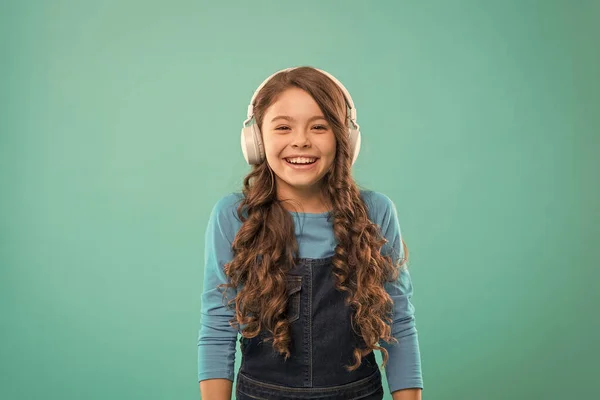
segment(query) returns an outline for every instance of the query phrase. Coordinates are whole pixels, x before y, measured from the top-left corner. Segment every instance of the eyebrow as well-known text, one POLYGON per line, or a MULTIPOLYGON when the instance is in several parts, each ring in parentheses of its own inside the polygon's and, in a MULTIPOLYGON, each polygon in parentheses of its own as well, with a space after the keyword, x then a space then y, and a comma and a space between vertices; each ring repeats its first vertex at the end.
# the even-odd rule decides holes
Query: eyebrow
MULTIPOLYGON (((281 116, 277 116, 272 119, 271 122, 273 122, 279 119, 283 119, 287 120, 291 122, 295 122, 296 120, 292 117, 284 115, 279 115, 281 116)), ((308 119, 309 122, 313 120, 320 119, 325 119, 325 117, 321 115, 317 115, 308 119)))

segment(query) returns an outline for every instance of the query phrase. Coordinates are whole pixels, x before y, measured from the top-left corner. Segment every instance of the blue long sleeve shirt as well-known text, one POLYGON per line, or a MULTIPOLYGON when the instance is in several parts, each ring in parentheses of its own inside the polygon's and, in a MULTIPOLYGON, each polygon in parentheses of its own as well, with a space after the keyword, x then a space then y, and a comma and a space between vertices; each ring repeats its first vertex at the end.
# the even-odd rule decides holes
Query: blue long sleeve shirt
MULTIPOLYGON (((242 223, 237 216, 237 207, 242 198, 242 193, 232 193, 221 198, 212 209, 206 230, 205 245, 203 293, 201 299, 201 315, 198 339, 198 381, 215 378, 223 378, 234 381, 234 366, 237 340, 239 331, 228 324, 234 313, 223 304, 222 295, 217 289, 217 285, 228 282, 224 270, 224 265, 232 260, 233 256, 231 245, 242 223)), ((389 358, 385 370, 390 392, 397 390, 411 388, 423 388, 419 345, 414 313, 414 307, 411 301, 413 290, 410 274, 407 268, 402 268, 397 281, 384 283, 385 288, 394 302, 394 311, 392 334, 399 342, 390 343, 380 340, 381 346, 388 350, 389 358)), ((337 243, 334 236, 332 221, 328 220, 329 213, 303 213, 290 211, 295 224, 295 233, 299 248, 299 258, 323 258, 333 256, 337 243)), ((395 263, 404 256, 401 242, 401 232, 396 209, 393 201, 383 194, 373 191, 361 191, 361 196, 367 205, 370 220, 379 226, 388 242, 381 249, 382 254, 391 256, 395 263)), ((235 296, 236 292, 230 288, 227 293, 229 298, 235 296)))

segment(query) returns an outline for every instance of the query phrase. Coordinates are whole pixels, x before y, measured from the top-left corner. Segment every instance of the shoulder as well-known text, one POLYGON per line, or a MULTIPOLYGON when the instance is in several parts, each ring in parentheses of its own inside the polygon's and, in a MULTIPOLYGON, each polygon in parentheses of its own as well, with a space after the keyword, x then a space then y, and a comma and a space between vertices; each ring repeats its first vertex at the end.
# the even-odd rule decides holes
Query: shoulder
POLYGON ((368 210, 369 217, 374 223, 380 224, 391 217, 396 215, 396 208, 394 203, 390 197, 380 192, 369 190, 360 190, 361 196, 368 210))
POLYGON ((230 193, 218 199, 214 205, 212 211, 216 215, 228 217, 232 214, 237 217, 237 209, 239 205, 243 198, 242 193, 233 192, 235 193, 230 193))
POLYGON ((389 196, 378 192, 364 190, 361 194, 368 209, 369 219, 375 224, 379 226, 384 237, 387 241, 381 249, 382 254, 387 255, 391 255, 395 264, 402 259, 404 252, 402 244, 402 233, 395 204, 389 196))
POLYGON ((238 216, 237 211, 239 205, 243 198, 243 193, 230 193, 218 199, 212 208, 210 218, 211 225, 218 229, 227 237, 232 240, 242 223, 238 216))

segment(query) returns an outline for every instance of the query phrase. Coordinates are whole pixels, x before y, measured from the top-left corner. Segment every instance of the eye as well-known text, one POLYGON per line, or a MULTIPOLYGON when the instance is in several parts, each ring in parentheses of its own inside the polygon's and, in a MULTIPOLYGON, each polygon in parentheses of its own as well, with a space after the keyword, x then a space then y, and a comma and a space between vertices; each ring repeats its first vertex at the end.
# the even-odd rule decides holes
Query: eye
MULTIPOLYGON (((324 125, 316 125, 312 128, 314 129, 321 130, 327 130, 327 127, 324 125)), ((274 129, 277 130, 282 131, 286 130, 289 130, 290 128, 286 126, 281 126, 274 129)))

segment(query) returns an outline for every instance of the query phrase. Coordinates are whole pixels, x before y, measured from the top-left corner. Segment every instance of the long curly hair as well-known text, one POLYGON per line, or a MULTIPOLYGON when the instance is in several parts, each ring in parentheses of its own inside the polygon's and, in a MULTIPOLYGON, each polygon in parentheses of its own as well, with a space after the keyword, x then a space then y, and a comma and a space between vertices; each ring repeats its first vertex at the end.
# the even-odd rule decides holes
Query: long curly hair
MULTIPOLYGON (((391 332, 393 302, 383 284, 397 279, 400 267, 408 261, 408 250, 403 240, 404 258, 394 265, 390 256, 384 256, 379 252, 386 241, 377 225, 369 220, 367 207, 361 197, 359 188, 351 175, 352 156, 347 135, 346 105, 343 93, 330 78, 310 66, 305 66, 276 74, 258 93, 254 109, 255 121, 261 129, 266 111, 287 88, 296 87, 308 92, 315 100, 332 128, 337 142, 333 166, 322 179, 323 196, 331 206, 334 234, 338 242, 332 261, 336 289, 346 293, 346 305, 352 308, 352 330, 361 338, 360 347, 353 349, 354 364, 344 366, 350 372, 361 366, 362 358, 373 350, 382 351, 383 367, 388 361, 388 352, 378 344, 380 339, 390 342, 396 341, 391 332)), ((276 183, 273 171, 266 160, 253 168, 243 181, 243 197, 236 211, 242 223, 232 244, 233 259, 223 267, 229 282, 218 287, 243 288, 227 304, 236 314, 229 324, 238 330, 241 325, 246 325, 240 334, 247 338, 252 338, 265 331, 271 334, 265 341, 273 340, 272 347, 286 359, 290 356, 290 327, 285 315, 287 300, 285 276, 298 258, 298 248, 292 216, 283 206, 283 201, 277 198, 276 183)))

